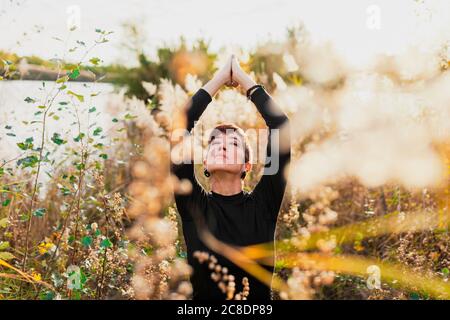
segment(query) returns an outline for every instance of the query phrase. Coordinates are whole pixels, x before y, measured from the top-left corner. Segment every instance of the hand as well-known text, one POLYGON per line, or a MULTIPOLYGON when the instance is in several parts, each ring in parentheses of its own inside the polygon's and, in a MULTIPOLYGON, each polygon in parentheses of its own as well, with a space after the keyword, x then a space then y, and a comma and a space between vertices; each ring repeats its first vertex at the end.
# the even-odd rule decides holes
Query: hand
POLYGON ((242 79, 242 74, 245 73, 242 69, 237 59, 233 53, 231 56, 231 66, 232 80, 233 80, 239 83, 239 79, 242 79))
POLYGON ((233 55, 226 61, 225 65, 220 68, 214 75, 212 79, 207 82, 202 88, 209 93, 212 98, 218 90, 224 85, 231 87, 236 87, 240 84, 236 80, 232 78, 232 68, 231 64, 232 64, 233 55))
POLYGON ((227 59, 225 64, 215 73, 214 77, 217 78, 221 85, 232 86, 235 82, 232 81, 231 74, 231 57, 227 59))
POLYGON ((231 58, 232 80, 233 81, 237 82, 238 85, 242 85, 240 86, 246 91, 251 87, 255 85, 256 85, 256 83, 241 67, 238 61, 234 55, 232 55, 231 58))

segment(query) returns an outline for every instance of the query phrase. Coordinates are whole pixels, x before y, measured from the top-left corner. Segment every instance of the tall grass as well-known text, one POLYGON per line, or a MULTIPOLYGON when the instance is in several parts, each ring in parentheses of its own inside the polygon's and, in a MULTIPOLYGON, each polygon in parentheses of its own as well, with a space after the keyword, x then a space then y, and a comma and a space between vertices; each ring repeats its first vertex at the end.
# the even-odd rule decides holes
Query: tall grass
MULTIPOLYGON (((450 111, 448 58, 439 52, 425 56, 412 48, 406 55, 392 58, 380 57, 377 62, 363 70, 353 70, 331 47, 312 44, 302 30, 290 32, 285 42, 263 44, 250 54, 240 56, 243 67, 266 86, 293 123, 292 167, 285 199, 280 211, 275 244, 262 244, 244 248, 231 248, 205 231, 204 240, 246 270, 273 287, 275 299, 384 299, 449 298, 449 210, 450 133, 447 121, 450 111), (274 253, 276 258, 274 279, 261 268, 274 253), (424 62, 413 65, 404 62, 418 57, 424 62)), ((97 110, 95 83, 90 84, 88 96, 75 92, 70 85, 83 67, 98 61, 91 56, 91 51, 106 42, 109 32, 98 30, 99 38, 78 63, 68 64, 61 60, 60 75, 51 88, 43 87, 45 98, 24 97, 36 114, 27 125, 36 127, 35 135, 17 143, 17 156, 3 159, 0 167, 0 297, 6 299, 189 299, 192 291, 188 276, 190 272, 173 192, 189 192, 190 186, 172 176, 169 171, 170 151, 177 146, 171 139, 171 132, 185 125, 184 108, 189 98, 201 86, 215 61, 219 61, 226 52, 211 54, 205 46, 190 48, 182 46, 161 62, 173 75, 149 81, 150 75, 136 78, 145 94, 122 90, 111 95, 107 110, 97 110), (73 120, 70 128, 49 128, 48 119, 58 119, 63 114, 73 120), (101 116, 111 122, 108 128, 98 125, 101 116)), ((207 129, 222 121, 232 121, 244 128, 264 128, 264 121, 239 89, 220 91, 197 124, 207 129)), ((261 166, 256 165, 244 184, 250 191, 261 176, 261 166)), ((244 298, 246 294, 236 292, 223 298, 244 298)), ((197 148, 205 148, 205 137, 194 142, 197 148)), ((196 175, 206 190, 210 186, 201 174, 196 175)), ((14 127, 4 124, 13 140, 14 127)))

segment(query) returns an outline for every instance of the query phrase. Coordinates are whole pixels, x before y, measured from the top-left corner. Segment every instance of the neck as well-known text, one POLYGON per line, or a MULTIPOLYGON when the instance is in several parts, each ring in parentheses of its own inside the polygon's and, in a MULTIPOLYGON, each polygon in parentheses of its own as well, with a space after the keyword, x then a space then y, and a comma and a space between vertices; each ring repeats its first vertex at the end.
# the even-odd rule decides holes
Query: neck
POLYGON ((228 196, 229 195, 233 195, 238 193, 242 191, 242 182, 239 176, 235 176, 237 175, 226 172, 215 172, 211 176, 211 190, 219 194, 228 196))

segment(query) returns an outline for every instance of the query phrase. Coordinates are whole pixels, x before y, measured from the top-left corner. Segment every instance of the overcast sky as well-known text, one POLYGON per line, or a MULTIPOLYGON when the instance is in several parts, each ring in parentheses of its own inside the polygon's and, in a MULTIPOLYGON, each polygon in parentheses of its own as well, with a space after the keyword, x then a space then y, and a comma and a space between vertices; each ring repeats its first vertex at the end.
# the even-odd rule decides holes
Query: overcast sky
POLYGON ((393 53, 398 52, 413 43, 420 43, 424 48, 450 38, 450 0, 340 0, 228 0, 223 2, 215 0, 129 0, 125 1, 97 0, 0 0, 0 50, 6 50, 28 55, 35 54, 49 59, 64 50, 62 44, 51 37, 67 38, 67 21, 74 11, 68 12, 68 8, 75 5, 80 14, 80 28, 73 32, 72 40, 93 41, 95 27, 116 32, 110 37, 111 42, 96 49, 96 54, 106 61, 132 62, 132 57, 119 45, 123 39, 122 23, 134 21, 144 30, 146 38, 145 50, 151 57, 156 47, 162 45, 163 41, 173 43, 183 34, 190 44, 194 39, 202 36, 211 41, 212 50, 239 44, 249 50, 259 42, 270 38, 277 39, 285 36, 287 27, 303 22, 311 34, 312 39, 319 42, 331 40, 339 51, 355 62, 365 61, 378 52, 393 53))

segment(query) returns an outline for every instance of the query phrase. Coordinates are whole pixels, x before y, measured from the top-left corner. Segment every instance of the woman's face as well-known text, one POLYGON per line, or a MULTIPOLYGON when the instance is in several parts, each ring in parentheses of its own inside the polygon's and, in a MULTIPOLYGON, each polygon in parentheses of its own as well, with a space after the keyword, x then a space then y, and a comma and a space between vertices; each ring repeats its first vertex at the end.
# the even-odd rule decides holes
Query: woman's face
POLYGON ((245 148, 243 140, 240 135, 233 131, 234 132, 226 133, 219 132, 211 142, 209 145, 208 152, 204 163, 207 170, 211 173, 218 170, 239 174, 245 169, 245 148))

